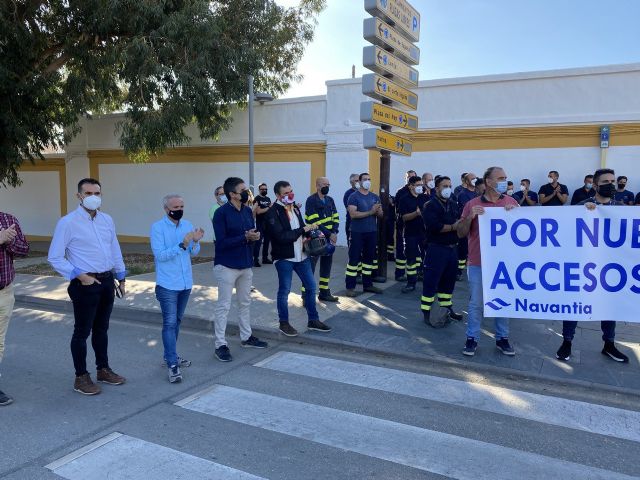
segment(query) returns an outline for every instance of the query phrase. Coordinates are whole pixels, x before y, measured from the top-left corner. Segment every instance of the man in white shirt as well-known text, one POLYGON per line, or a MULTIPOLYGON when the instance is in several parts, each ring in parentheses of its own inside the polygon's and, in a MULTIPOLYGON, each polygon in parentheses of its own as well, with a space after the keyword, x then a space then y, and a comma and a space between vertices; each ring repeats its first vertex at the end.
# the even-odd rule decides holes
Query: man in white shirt
POLYGON ((113 385, 125 384, 125 379, 110 369, 107 352, 109 320, 113 305, 115 293, 114 276, 119 282, 119 293, 124 296, 125 267, 112 218, 99 210, 101 205, 101 185, 96 179, 86 178, 79 182, 77 197, 81 203, 77 209, 60 219, 57 224, 48 254, 48 261, 57 272, 70 281, 68 292, 73 304, 75 321, 71 344, 71 349, 76 375, 73 390, 86 395, 94 395, 100 393, 100 387, 92 382, 86 366, 86 341, 90 334, 92 346, 96 355, 97 381, 113 385))

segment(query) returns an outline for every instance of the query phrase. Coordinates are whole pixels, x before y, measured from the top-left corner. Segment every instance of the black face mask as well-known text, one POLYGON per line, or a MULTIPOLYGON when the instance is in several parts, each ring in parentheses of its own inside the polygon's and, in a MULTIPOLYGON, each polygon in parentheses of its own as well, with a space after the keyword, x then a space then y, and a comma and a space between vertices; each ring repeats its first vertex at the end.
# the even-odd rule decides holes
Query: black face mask
POLYGON ((175 211, 170 210, 168 213, 169 217, 173 219, 174 220, 179 221, 183 216, 184 211, 182 210, 173 210, 175 211))
POLYGON ((266 196, 268 192, 266 191, 268 190, 260 190, 260 194, 263 196, 266 196))
POLYGON ((608 198, 613 198, 615 195, 615 185, 613 184, 604 184, 599 186, 598 187, 598 194, 603 197, 608 198))
POLYGON ((321 188, 320 191, 322 194, 323 195, 327 195, 329 192, 329 186, 325 186, 321 188))
POLYGON ((626 184, 624 184, 618 183, 617 186, 619 190, 624 190, 626 186, 626 184))
POLYGON ((240 202, 243 204, 247 203, 247 202, 249 198, 249 192, 245 190, 246 191, 241 192, 240 196, 241 194, 240 202))

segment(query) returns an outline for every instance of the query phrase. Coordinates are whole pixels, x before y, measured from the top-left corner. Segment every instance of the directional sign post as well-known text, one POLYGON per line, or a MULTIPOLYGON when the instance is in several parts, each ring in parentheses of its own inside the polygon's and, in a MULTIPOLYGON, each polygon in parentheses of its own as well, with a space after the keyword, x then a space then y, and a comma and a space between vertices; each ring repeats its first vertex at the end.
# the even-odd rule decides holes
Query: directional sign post
POLYGON ((380 196, 384 210, 384 219, 378 225, 378 276, 386 278, 387 266, 386 231, 385 227, 387 216, 391 215, 389 199, 390 167, 391 153, 399 155, 410 156, 413 149, 410 139, 390 131, 394 128, 410 132, 418 130, 418 117, 404 111, 404 109, 412 111, 418 108, 418 97, 410 88, 417 88, 419 79, 418 70, 413 67, 419 63, 421 50, 413 43, 419 41, 420 29, 420 13, 405 0, 364 0, 365 10, 373 16, 364 20, 363 27, 363 37, 373 45, 363 48, 363 66, 374 73, 362 76, 362 93, 377 101, 362 102, 360 116, 360 121, 381 127, 365 129, 363 133, 363 145, 365 149, 380 150, 380 196))

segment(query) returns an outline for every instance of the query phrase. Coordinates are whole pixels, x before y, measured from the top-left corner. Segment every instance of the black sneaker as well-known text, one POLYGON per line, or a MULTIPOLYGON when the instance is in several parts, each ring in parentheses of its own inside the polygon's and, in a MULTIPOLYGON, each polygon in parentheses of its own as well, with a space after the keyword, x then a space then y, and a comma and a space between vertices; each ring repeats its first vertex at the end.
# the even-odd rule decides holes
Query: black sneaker
POLYGON ((366 287, 362 290, 365 292, 373 293, 378 294, 382 294, 383 292, 383 290, 378 287, 371 285, 373 286, 366 287))
POLYGON ((223 345, 215 350, 215 355, 218 360, 222 362, 228 362, 232 361, 232 357, 230 353, 230 351, 227 345, 223 345))
POLYGON ((253 264, 254 267, 261 267, 261 265, 258 259, 254 259, 253 264))
POLYGON ((406 275, 403 276, 395 277, 395 281, 400 282, 406 282, 407 280, 407 279, 406 275))
POLYGON ((514 356, 515 355, 515 351, 511 345, 510 344, 507 338, 501 338, 503 339, 496 340, 496 348, 501 351, 504 355, 510 356, 514 356))
POLYGON ((463 315, 460 313, 455 312, 450 306, 448 309, 447 307, 449 318, 453 320, 460 321, 463 319, 463 315))
MULTIPOLYGON (((178 361, 177 365, 182 368, 190 367, 193 363, 191 361, 178 356, 178 361)), ((161 366, 168 368, 169 368, 169 366, 166 361, 162 360, 161 366)))
POLYGON ((372 282, 377 283, 386 283, 387 279, 386 277, 380 276, 375 276, 372 278, 372 282))
POLYGON ((468 337, 470 338, 467 338, 465 346, 462 352, 464 354, 462 355, 470 356, 474 356, 478 345, 474 338, 468 337))
POLYGON ((329 332, 333 329, 322 322, 318 320, 308 321, 308 330, 320 331, 325 333, 329 332))
POLYGON ((4 392, 0 391, 0 406, 6 406, 11 404, 12 402, 13 404, 13 398, 5 394, 4 392))
POLYGON ((405 285, 401 290, 402 293, 407 293, 415 291, 416 287, 416 285, 405 285))
POLYGON ((168 374, 169 382, 172 383, 178 383, 182 381, 182 375, 180 369, 178 365, 173 365, 169 367, 168 368, 168 374))
POLYGON ((268 347, 268 343, 260 340, 256 337, 252 335, 246 340, 241 342, 242 347, 251 348, 256 348, 263 349, 268 347))
POLYGON ((332 293, 328 290, 324 293, 319 294, 318 298, 320 301, 327 302, 333 302, 337 303, 339 302, 339 298, 331 294, 332 293))
POLYGON ((571 356, 571 352, 572 342, 567 340, 563 340, 563 342, 560 347, 557 351, 556 354, 556 358, 562 361, 569 361, 569 360, 571 356))
POLYGON ((616 347, 614 343, 615 342, 605 341, 603 349, 601 353, 611 358, 612 360, 623 363, 628 363, 629 360, 627 356, 619 351, 616 347))
POLYGON ((279 328, 280 332, 286 336, 290 337, 294 337, 298 335, 298 333, 296 329, 289 324, 291 323, 285 322, 281 322, 279 328))

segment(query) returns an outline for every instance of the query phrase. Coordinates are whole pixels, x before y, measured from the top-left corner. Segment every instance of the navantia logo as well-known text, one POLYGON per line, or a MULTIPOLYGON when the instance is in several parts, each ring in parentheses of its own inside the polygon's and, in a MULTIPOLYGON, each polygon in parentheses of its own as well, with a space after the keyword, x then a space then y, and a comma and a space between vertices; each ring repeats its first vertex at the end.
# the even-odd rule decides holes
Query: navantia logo
POLYGON ((511 305, 511 304, 506 302, 503 300, 499 298, 494 298, 494 299, 490 301, 485 303, 485 306, 487 306, 492 309, 496 311, 498 311, 502 309, 511 305))

